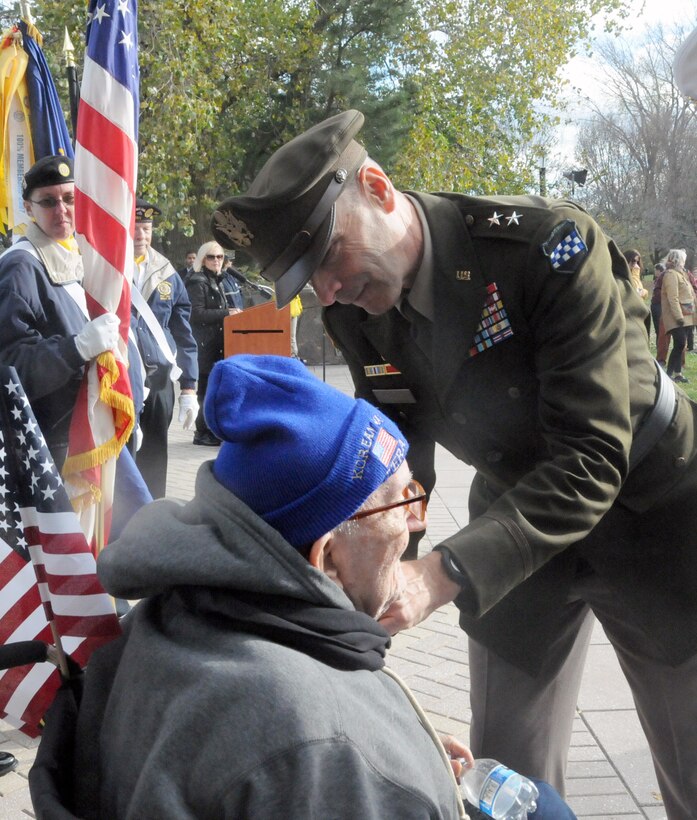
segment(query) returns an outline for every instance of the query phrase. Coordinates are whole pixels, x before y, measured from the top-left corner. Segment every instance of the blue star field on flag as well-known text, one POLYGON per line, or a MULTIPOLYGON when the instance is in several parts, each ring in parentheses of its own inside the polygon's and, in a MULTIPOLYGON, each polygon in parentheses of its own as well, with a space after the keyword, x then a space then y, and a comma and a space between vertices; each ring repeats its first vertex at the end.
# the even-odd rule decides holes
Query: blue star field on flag
POLYGON ((137 0, 91 0, 88 13, 88 23, 86 33, 86 52, 88 56, 114 77, 124 86, 129 89, 134 100, 134 139, 138 139, 139 101, 139 69, 136 57, 138 46, 137 19, 137 0))

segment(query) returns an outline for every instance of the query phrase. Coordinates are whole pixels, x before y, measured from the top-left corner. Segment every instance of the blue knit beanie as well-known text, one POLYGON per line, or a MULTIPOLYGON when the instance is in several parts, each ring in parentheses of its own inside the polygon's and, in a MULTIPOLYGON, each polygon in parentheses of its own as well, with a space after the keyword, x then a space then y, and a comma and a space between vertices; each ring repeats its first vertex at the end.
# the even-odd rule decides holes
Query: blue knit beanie
POLYGON ((367 401, 352 399, 316 378, 300 361, 287 357, 239 354, 216 363, 209 378, 204 407, 206 421, 212 432, 223 441, 213 468, 216 479, 297 547, 309 544, 350 517, 376 489, 394 473, 404 460, 409 445, 395 424, 367 401))

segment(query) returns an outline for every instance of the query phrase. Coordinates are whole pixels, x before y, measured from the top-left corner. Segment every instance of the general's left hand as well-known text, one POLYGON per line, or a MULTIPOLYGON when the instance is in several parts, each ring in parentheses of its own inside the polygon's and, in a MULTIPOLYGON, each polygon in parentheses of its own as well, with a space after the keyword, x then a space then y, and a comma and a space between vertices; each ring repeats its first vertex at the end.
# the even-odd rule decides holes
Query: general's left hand
POLYGON ((179 398, 179 411, 178 420, 183 426, 184 430, 189 431, 194 429, 195 422, 199 407, 196 395, 193 391, 182 391, 179 398))

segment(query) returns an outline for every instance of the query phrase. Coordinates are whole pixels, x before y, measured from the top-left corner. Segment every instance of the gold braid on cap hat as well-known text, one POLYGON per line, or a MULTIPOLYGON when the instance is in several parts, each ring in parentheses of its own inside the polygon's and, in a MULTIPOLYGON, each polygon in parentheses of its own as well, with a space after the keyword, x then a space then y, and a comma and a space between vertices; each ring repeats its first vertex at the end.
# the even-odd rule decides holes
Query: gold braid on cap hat
POLYGON ((243 221, 235 217, 232 212, 225 212, 218 210, 214 212, 214 218, 218 229, 227 236, 237 245, 244 247, 250 246, 254 236, 243 221))

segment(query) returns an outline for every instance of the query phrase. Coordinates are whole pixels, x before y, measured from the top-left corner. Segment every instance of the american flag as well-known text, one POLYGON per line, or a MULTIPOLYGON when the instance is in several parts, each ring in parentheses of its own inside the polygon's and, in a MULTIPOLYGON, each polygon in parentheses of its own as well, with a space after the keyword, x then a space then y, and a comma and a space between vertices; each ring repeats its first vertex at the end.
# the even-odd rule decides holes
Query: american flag
POLYGON ((133 245, 139 103, 139 72, 137 58, 137 0, 91 0, 89 7, 86 50, 77 127, 75 159, 76 237, 84 260, 84 285, 90 317, 95 318, 109 311, 120 316, 121 338, 118 350, 102 355, 88 367, 71 422, 69 451, 63 471, 73 504, 81 511, 83 527, 95 546, 94 531, 101 518, 93 502, 102 500, 103 544, 107 540, 112 506, 115 459, 134 426, 134 410, 127 366, 127 345, 134 260, 133 245))
POLYGON ((389 468, 391 460, 397 446, 397 440, 392 436, 383 427, 379 431, 373 446, 373 453, 384 466, 389 468))
MULTIPOLYGON (((96 564, 14 368, 0 366, 0 643, 8 644, 24 640, 39 640, 53 644, 49 621, 53 621, 65 651, 82 667, 96 648, 117 636, 120 630, 111 600, 96 577, 96 564)), ((0 672, 0 716, 33 737, 37 734, 37 727, 60 682, 58 670, 49 662, 13 668, 0 672)))

